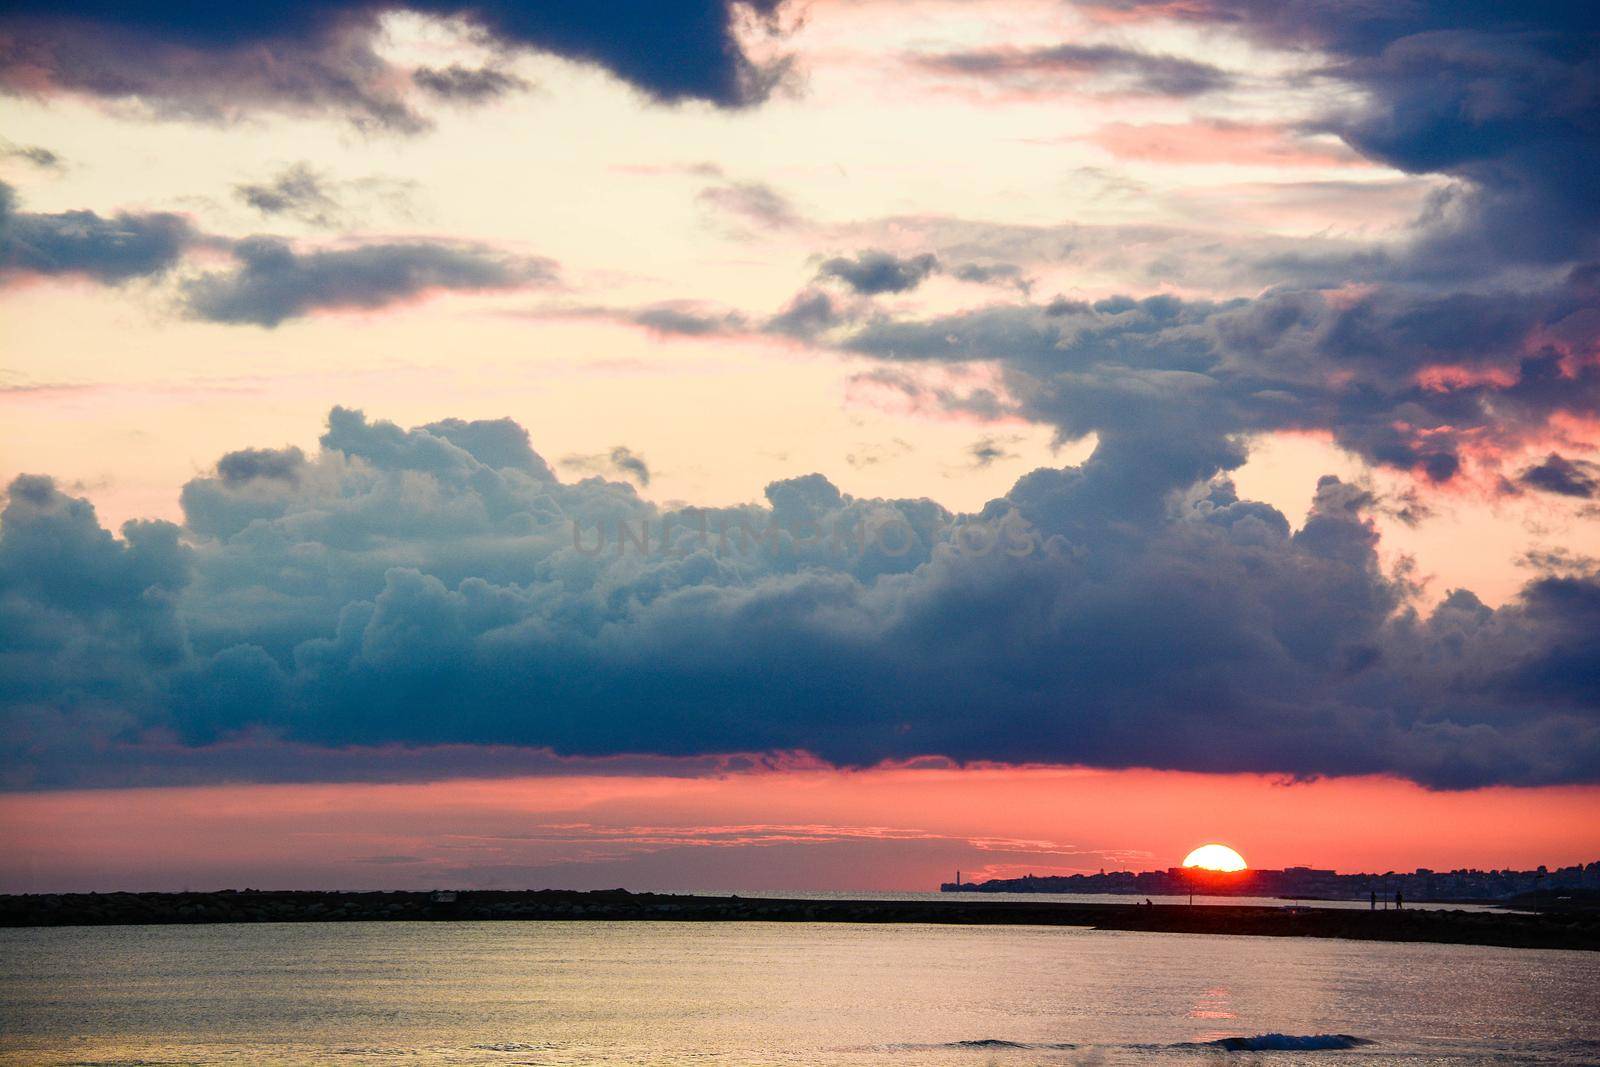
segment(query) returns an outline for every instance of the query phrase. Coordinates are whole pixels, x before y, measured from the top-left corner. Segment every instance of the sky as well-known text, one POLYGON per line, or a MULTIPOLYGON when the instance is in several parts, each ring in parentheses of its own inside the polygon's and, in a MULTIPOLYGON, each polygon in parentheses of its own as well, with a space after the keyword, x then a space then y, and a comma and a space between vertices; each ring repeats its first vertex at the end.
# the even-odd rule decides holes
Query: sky
POLYGON ((617 5, 292 0, 249 8, 21 1, 0 20, 0 814, 0 889, 528 886, 741 889, 927 889, 952 876, 1166 868, 1209 839, 1232 844, 1254 865, 1374 870, 1571 864, 1600 858, 1600 206, 1600 22, 1585 4, 1211 0, 637 0, 617 5))

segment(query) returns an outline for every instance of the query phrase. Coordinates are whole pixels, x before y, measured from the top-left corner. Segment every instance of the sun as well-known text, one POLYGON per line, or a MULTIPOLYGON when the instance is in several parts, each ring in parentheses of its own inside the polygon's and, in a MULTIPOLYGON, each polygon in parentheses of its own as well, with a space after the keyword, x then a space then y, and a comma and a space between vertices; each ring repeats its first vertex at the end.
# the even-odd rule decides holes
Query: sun
POLYGON ((1203 845, 1189 853, 1182 864, 1186 868, 1196 868, 1224 872, 1236 872, 1248 868, 1244 859, 1236 850, 1224 845, 1212 843, 1203 845))

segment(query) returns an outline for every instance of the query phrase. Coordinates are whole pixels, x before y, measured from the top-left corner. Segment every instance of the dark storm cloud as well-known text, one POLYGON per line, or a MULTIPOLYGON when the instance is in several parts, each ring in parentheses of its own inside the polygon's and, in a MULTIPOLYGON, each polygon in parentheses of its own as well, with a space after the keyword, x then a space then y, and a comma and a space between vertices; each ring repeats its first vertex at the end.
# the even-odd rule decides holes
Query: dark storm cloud
MULTIPOLYGON (((1600 21, 1591 5, 1425 2, 1370 5, 1331 4, 1313 0, 1204 0, 1176 5, 1159 0, 1102 0, 1094 5, 1151 18, 1195 21, 1278 48, 1321 56, 1321 65, 1304 77, 1331 88, 1323 111, 1299 125, 1301 132, 1335 134, 1360 155, 1411 174, 1446 177, 1409 230, 1381 243, 1320 235, 1285 239, 1259 234, 1218 243, 1208 234, 1160 231, 1151 227, 1021 227, 942 220, 905 220, 946 260, 978 252, 1033 263, 1108 259, 1125 271, 1127 241, 1155 242, 1161 250, 1148 265, 1151 286, 1198 282, 1208 289, 1294 284, 1336 288, 1353 282, 1427 286, 1526 285, 1530 269, 1552 271, 1600 257, 1600 203, 1587 180, 1600 163, 1600 21)), ((1027 74, 1027 54, 1002 51, 973 57, 989 75, 1047 91, 1060 87, 1042 74, 1027 74)), ((1360 183, 1379 196, 1383 186, 1360 183)))
POLYGON ((1230 75, 1215 66, 1180 57, 1148 53, 1116 46, 1064 44, 1045 48, 1000 47, 915 57, 915 63, 932 70, 976 78, 1025 83, 1042 79, 1052 81, 1061 77, 1108 76, 1126 81, 1135 91, 1181 97, 1193 96, 1226 88, 1233 83, 1230 75))
POLYGON ((835 257, 827 259, 820 265, 817 275, 819 279, 837 279, 859 294, 870 295, 905 292, 915 288, 941 268, 938 258, 930 253, 902 258, 881 250, 870 249, 858 253, 853 257, 835 257))
MULTIPOLYGON (((1104 447, 1124 450, 1147 485, 1176 486, 1241 463, 1248 434, 1297 429, 1330 431, 1338 444, 1373 463, 1414 471, 1422 481, 1450 482, 1475 461, 1543 445, 1551 418, 1589 427, 1600 414, 1600 267, 1600 208, 1587 179, 1600 168, 1600 29, 1589 6, 1419 3, 1369 6, 1217 0, 1181 5, 1113 1, 1102 6, 1217 24, 1277 47, 1313 50, 1326 58, 1317 74, 1359 89, 1307 127, 1335 132, 1363 155, 1404 170, 1455 178, 1402 238, 1380 246, 1304 239, 1287 245, 1255 240, 1204 249, 1158 232, 1097 232, 1088 227, 1017 228, 934 220, 914 228, 944 259, 981 254, 1043 262, 1103 262, 1106 239, 1156 242, 1151 282, 1272 286, 1255 299, 1211 303, 1166 297, 994 306, 923 320, 836 314, 806 337, 897 363, 991 361, 1001 369, 1010 413, 1055 426, 1064 439, 1097 433, 1104 447)), ((1578 497, 1586 492, 1586 471, 1548 462, 1529 470, 1525 486, 1578 497)), ((927 394, 930 404, 960 409, 966 397, 927 394)), ((909 372, 898 383, 913 394, 921 387, 909 372)))
MULTIPOLYGON (((845 765, 921 755, 1306 775, 1390 773, 1437 787, 1600 781, 1600 578, 1590 561, 1562 558, 1497 610, 1459 589, 1424 617, 1406 580, 1381 570, 1370 515, 1397 505, 1328 477, 1299 529, 1270 505, 1239 499, 1227 480, 1254 433, 1319 429, 1367 460, 1445 482, 1479 456, 1543 443, 1547 426, 1600 419, 1600 270, 1576 265, 1595 244, 1593 26, 1559 21, 1545 6, 1200 2, 1164 11, 1234 25, 1276 44, 1317 49, 1365 103, 1320 121, 1373 159, 1458 179, 1402 251, 1297 242, 1280 281, 1353 284, 1331 291, 1278 287, 1249 299, 1207 302, 1169 296, 996 305, 927 319, 893 319, 860 293, 809 287, 769 320, 669 304, 627 314, 665 334, 756 332, 836 345, 881 362, 862 376, 953 410, 1025 417, 1099 444, 1081 466, 1034 471, 974 515, 952 515, 931 501, 853 499, 818 474, 771 484, 762 506, 661 511, 623 481, 558 482, 515 423, 450 420, 411 430, 336 408, 318 454, 246 448, 183 488, 183 524, 132 523, 115 539, 86 504, 39 476, 15 480, 0 525, 0 739, 11 786, 96 784, 102 767, 176 779, 368 775, 383 746, 489 746, 587 755, 807 751, 845 765), (960 394, 922 384, 919 364, 992 361, 1004 388, 960 394), (622 523, 650 549, 622 549, 622 523), (1439 286, 1468 273, 1475 288, 1439 286)), ((5 69, 55 70, 69 88, 185 114, 223 116, 251 106, 340 111, 399 129, 421 124, 371 45, 370 8, 216 9, 180 43, 160 8, 94 9, 72 35, 51 15, 11 16, 5 69)), ((181 293, 201 318, 268 325, 324 307, 380 307, 439 288, 504 288, 548 281, 550 268, 459 245, 395 244, 307 252, 260 238, 215 244, 240 262, 189 281, 181 293)), ((4 256, 8 272, 76 273, 112 282, 166 271, 181 255, 147 236, 151 216, 19 215, 6 202, 4 256)), ((1159 92, 1203 92, 1209 68, 1153 68, 1116 54, 991 53, 964 61, 973 77, 1011 79, 1106 72, 1159 92)), ((989 230, 983 248, 929 242, 943 261, 1086 257, 1087 229, 989 230)), ((730 216, 769 229, 802 227, 800 212, 770 187, 724 181, 701 198, 730 216)), ((1586 461, 1553 456, 1522 473, 1521 484, 1571 496, 1593 479, 1586 461)), ((681 61, 653 38, 647 64, 681 61)))
POLYGON ((78 275, 111 285, 168 272, 201 237, 185 217, 171 213, 118 213, 109 217, 83 210, 54 213, 33 213, 18 211, 12 187, 0 182, 0 284, 8 277, 78 275))
POLYGON ((1176 6, 1153 0, 1100 0, 1098 6, 1224 25, 1279 47, 1318 49, 1330 58, 1324 73, 1361 89, 1363 104, 1324 116, 1320 123, 1364 155, 1411 173, 1440 173, 1463 180, 1463 187, 1439 199, 1407 269, 1416 274, 1452 274, 1502 263, 1557 263, 1600 255, 1600 203, 1588 179, 1600 163, 1600 21, 1592 4, 1553 2, 1505 4, 1484 0, 1427 0, 1404 4, 1349 5, 1307 0, 1203 0, 1176 6))
POLYGON ((1426 617, 1409 608, 1410 588, 1379 567, 1369 491, 1326 477, 1300 530, 1269 505, 1239 499, 1225 479, 1200 479, 1169 497, 1170 478, 1141 475, 1151 453, 1105 441, 1081 467, 1036 470, 976 514, 955 516, 929 501, 853 499, 818 474, 771 484, 763 506, 661 511, 619 481, 556 482, 515 424, 450 421, 410 431, 337 408, 317 457, 237 452, 183 490, 184 525, 132 522, 114 539, 87 506, 42 477, 15 480, 0 525, 0 645, 5 761, 12 788, 214 778, 428 776, 472 760, 398 758, 423 746, 494 746, 479 763, 517 767, 516 749, 580 755, 807 751, 844 765, 918 756, 1319 775, 1392 772, 1436 787, 1600 781, 1600 581, 1593 572, 1541 576, 1499 610, 1459 591, 1426 617))
MULTIPOLYGON (((43 766, 0 766, 0 789, 37 788, 70 785, 122 788, 158 785, 195 785, 228 782, 285 783, 340 781, 382 782, 565 775, 600 776, 702 777, 761 769, 763 759, 740 754, 699 757, 560 757, 546 749, 511 746, 474 745, 349 747, 337 749, 275 740, 269 737, 249 736, 204 746, 177 743, 161 738, 94 749, 95 739, 85 739, 71 756, 78 766, 57 762, 53 772, 71 774, 50 780, 39 775, 43 766)), ((71 739, 59 738, 62 745, 51 754, 58 759, 68 755, 71 739)))
POLYGON ((1274 430, 1329 430, 1340 445, 1376 464, 1413 470, 1431 481, 1448 481, 1461 469, 1465 450, 1511 448, 1538 438, 1554 415, 1590 421, 1600 416, 1600 366, 1587 356, 1600 341, 1593 270, 1584 267, 1545 291, 1441 294, 1384 287, 1360 296, 1296 290, 1219 303, 1166 297, 994 306, 923 320, 869 319, 835 342, 846 350, 904 363, 992 361, 1001 368, 1016 413, 1054 426, 1066 440, 1096 433, 1151 449, 1146 475, 1170 461, 1169 476, 1180 481, 1242 463, 1236 436, 1274 430))
MULTIPOLYGON (((0 85, 14 93, 73 92, 119 101, 139 100, 160 114, 222 120, 257 109, 343 113, 362 125, 412 132, 426 126, 404 90, 406 78, 377 53, 381 15, 396 10, 466 20, 501 48, 545 51, 602 67, 659 102, 702 100, 730 108, 761 101, 784 72, 783 64, 760 64, 744 53, 734 27, 747 13, 771 22, 778 0, 636 0, 610 5, 556 4, 500 0, 468 5, 450 0, 298 0, 268 5, 116 4, 93 0, 59 3, 24 0, 9 5, 0 21, 0 85)), ((448 73, 422 71, 421 89, 458 98, 491 96, 504 89, 488 72, 448 73)))
POLYGON ((119 103, 139 103, 155 117, 208 122, 232 122, 259 111, 340 115, 362 129, 416 134, 430 125, 412 104, 404 78, 375 51, 376 9, 305 4, 282 6, 217 5, 201 9, 174 5, 80 5, 76 12, 63 5, 40 4, 11 5, 0 19, 0 90, 15 95, 79 94, 119 103))
POLYGON ((473 291, 507 289, 554 281, 555 269, 550 261, 511 258, 481 247, 416 242, 374 243, 355 248, 301 253, 280 238, 256 237, 236 242, 231 250, 239 265, 234 269, 203 274, 181 283, 184 308, 194 317, 212 322, 253 324, 270 328, 320 309, 376 309, 439 290, 473 291))

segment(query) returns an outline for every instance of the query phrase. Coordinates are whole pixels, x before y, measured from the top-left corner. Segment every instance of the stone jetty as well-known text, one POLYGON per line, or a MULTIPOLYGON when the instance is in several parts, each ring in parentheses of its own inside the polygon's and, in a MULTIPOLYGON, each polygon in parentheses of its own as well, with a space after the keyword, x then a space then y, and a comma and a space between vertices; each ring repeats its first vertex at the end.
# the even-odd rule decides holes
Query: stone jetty
POLYGON ((1449 943, 1530 948, 1600 950, 1600 913, 1590 910, 1531 913, 1435 910, 1377 911, 1290 906, 1201 906, 1046 902, 907 900, 817 900, 632 893, 622 889, 592 892, 556 891, 365 892, 228 890, 215 892, 0 895, 0 927, 219 923, 401 921, 605 921, 923 923, 959 925, 1076 926, 1103 930, 1449 943))

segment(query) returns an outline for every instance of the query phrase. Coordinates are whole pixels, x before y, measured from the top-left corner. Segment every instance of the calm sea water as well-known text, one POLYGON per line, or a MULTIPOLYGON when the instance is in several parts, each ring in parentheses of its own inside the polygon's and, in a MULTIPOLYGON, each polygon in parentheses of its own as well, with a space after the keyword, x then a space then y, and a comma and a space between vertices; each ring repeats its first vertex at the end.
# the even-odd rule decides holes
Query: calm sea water
POLYGON ((1600 1062, 1600 955, 1444 946, 1086 931, 1078 929, 751 923, 706 924, 460 922, 114 927, 0 931, 0 1058, 9 1063, 801 1064, 1280 1063, 1600 1062))

